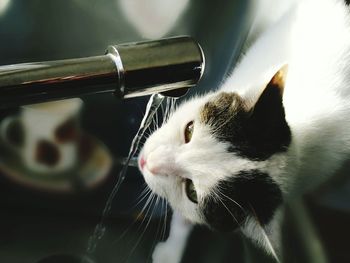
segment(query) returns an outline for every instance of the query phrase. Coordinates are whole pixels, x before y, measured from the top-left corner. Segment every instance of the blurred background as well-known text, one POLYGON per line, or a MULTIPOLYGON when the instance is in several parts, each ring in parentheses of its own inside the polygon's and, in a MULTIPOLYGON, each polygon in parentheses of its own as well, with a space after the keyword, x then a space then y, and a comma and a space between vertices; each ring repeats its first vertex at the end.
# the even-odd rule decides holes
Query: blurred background
MULTIPOLYGON (((40 132, 35 125, 22 126, 21 122, 33 123, 33 118, 42 112, 44 108, 29 109, 12 108, 0 110, 0 262, 38 262, 56 254, 85 255, 88 240, 100 218, 107 199, 116 181, 121 167, 117 160, 127 156, 131 141, 142 119, 148 98, 139 98, 122 101, 109 94, 99 94, 80 98, 65 115, 65 120, 55 117, 60 110, 50 108, 50 115, 41 119, 52 120, 52 129, 44 134, 47 139, 43 142, 35 136, 40 132), (47 164, 54 163, 57 156, 65 151, 76 151, 74 164, 63 163, 61 170, 42 170, 29 167, 29 159, 33 157, 47 164), (36 141, 33 149, 26 146, 20 149, 23 140, 36 141), (49 140, 58 130, 62 131, 58 144, 49 140), (40 152, 44 152, 50 159, 40 159, 40 152), (25 147, 27 153, 22 152, 25 147)), ((90 56, 104 54, 107 45, 180 35, 190 35, 200 43, 205 53, 206 65, 204 76, 199 86, 192 90, 188 96, 217 88, 236 63, 251 28, 254 9, 252 1, 240 0, 225 1, 177 0, 152 0, 148 1, 136 0, 0 0, 0 65, 90 56)), ((307 198, 307 208, 298 206, 291 207, 291 223, 287 224, 288 240, 295 248, 289 256, 292 262, 311 262, 309 251, 326 255, 330 262, 350 262, 350 254, 347 250, 349 231, 349 201, 350 185, 338 179, 307 198), (296 242, 306 234, 311 238, 308 242, 296 242), (306 227, 309 231, 294 231, 306 227), (293 220, 296 213, 301 215, 293 220), (299 221, 311 223, 305 225, 299 221)), ((114 200, 105 235, 98 244, 92 259, 96 262, 150 262, 153 249, 158 240, 165 239, 168 230, 162 235, 165 214, 171 214, 161 202, 154 207, 153 213, 143 214, 137 219, 146 199, 139 201, 145 186, 141 174, 134 168, 130 167, 126 179, 114 200), (153 214, 150 222, 145 230, 149 214, 153 214)), ((190 238, 183 262, 274 262, 239 235, 221 235, 197 226, 190 238)), ((344 168, 340 175, 346 174, 348 169, 344 168)), ((57 108, 67 108, 64 103, 57 108)))

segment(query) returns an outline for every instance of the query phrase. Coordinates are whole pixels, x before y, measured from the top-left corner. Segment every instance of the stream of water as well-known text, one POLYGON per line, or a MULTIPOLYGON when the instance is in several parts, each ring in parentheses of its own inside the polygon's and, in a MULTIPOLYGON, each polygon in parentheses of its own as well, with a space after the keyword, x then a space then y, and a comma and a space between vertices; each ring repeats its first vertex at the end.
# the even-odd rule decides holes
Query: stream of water
MULTIPOLYGON (((139 128, 131 144, 128 156, 123 162, 123 167, 119 174, 117 182, 112 191, 108 199, 104 208, 100 222, 96 226, 93 233, 90 237, 88 241, 88 245, 86 251, 90 255, 94 253, 96 249, 98 243, 102 238, 105 234, 106 228, 105 222, 110 213, 112 204, 114 198, 125 178, 128 167, 131 160, 135 160, 134 156, 138 149, 140 142, 143 137, 145 132, 152 123, 154 117, 158 118, 157 117, 157 111, 165 97, 159 94, 153 94, 150 98, 146 107, 146 111, 139 128)), ((172 104, 167 101, 166 112, 168 111, 168 104, 172 104)))

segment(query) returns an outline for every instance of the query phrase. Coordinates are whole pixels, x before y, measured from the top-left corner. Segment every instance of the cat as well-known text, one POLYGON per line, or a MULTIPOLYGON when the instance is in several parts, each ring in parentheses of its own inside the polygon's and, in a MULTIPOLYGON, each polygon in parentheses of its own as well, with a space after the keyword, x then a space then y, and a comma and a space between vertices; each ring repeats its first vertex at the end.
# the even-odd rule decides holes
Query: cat
MULTIPOLYGON (((187 222, 205 225, 214 230, 228 232, 239 230, 277 258, 280 253, 280 226, 284 205, 323 182, 333 174, 349 156, 350 148, 350 65, 350 19, 348 6, 342 1, 334 0, 298 0, 252 43, 234 70, 220 88, 206 95, 191 98, 177 107, 163 126, 157 130, 147 139, 139 156, 139 168, 150 189, 168 201, 176 214, 180 214, 183 219, 176 216, 177 224, 185 225, 187 230, 191 229, 187 222)), ((154 254, 154 261, 161 262, 162 249, 158 246, 154 254)), ((183 253, 184 246, 169 252, 175 254, 183 253)), ((173 262, 179 262, 182 256, 175 256, 173 262)), ((167 255, 167 263, 173 257, 167 255)), ((173 240, 171 232, 168 240, 173 240)))

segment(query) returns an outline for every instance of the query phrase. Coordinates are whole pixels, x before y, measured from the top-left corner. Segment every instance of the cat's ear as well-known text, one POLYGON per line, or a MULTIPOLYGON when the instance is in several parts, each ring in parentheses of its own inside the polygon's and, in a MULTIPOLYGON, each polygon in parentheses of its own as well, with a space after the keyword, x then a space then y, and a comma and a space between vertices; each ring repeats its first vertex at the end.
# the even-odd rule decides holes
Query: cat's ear
POLYGON ((260 150, 268 155, 274 152, 282 151, 289 145, 291 138, 291 133, 285 118, 285 113, 283 105, 283 94, 288 66, 285 65, 273 76, 258 99, 250 113, 248 129, 249 136, 260 150))
POLYGON ((267 102, 275 103, 279 104, 282 103, 282 100, 285 84, 286 79, 288 71, 288 65, 285 65, 279 69, 271 79, 267 85, 266 86, 259 98, 255 106, 259 105, 266 105, 267 102))
POLYGON ((288 70, 288 65, 284 65, 283 67, 278 70, 266 86, 254 106, 252 114, 257 118, 262 117, 266 121, 265 117, 270 117, 269 119, 273 117, 277 117, 281 114, 281 110, 283 110, 283 116, 284 118, 283 101, 282 103, 285 83, 286 77, 288 70))
POLYGON ((288 65, 286 64, 277 71, 270 81, 266 87, 267 88, 273 88, 273 87, 277 88, 280 92, 281 96, 283 95, 284 88, 286 79, 288 72, 288 65))

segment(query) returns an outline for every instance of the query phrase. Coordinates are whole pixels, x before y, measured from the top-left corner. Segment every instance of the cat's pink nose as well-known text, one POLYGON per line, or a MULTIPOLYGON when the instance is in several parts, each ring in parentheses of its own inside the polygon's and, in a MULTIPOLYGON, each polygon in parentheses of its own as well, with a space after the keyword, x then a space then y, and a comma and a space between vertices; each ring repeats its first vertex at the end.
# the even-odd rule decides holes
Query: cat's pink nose
POLYGON ((142 171, 144 167, 146 165, 146 161, 143 155, 140 160, 140 167, 142 171))

